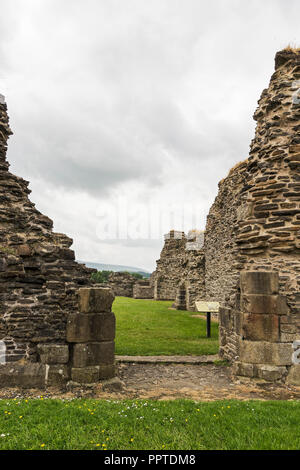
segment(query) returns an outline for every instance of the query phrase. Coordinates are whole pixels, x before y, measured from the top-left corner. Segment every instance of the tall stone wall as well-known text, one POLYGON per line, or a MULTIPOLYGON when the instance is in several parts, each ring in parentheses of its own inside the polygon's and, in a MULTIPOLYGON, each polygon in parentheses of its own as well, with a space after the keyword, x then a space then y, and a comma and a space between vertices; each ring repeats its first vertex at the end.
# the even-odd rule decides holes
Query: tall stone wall
POLYGON ((205 268, 205 264, 203 248, 203 233, 196 231, 190 231, 187 236, 182 232, 172 230, 165 237, 165 243, 160 258, 157 262, 157 268, 151 277, 151 281, 154 285, 154 298, 157 300, 175 300, 174 304, 175 308, 185 310, 195 310, 195 301, 205 297, 204 272, 205 268))
MULTIPOLYGON (((257 122, 255 136, 251 144, 249 159, 236 168, 231 173, 220 185, 219 193, 208 217, 205 244, 206 266, 206 290, 208 299, 221 300, 222 304, 220 333, 221 339, 221 354, 228 359, 237 360, 244 349, 243 324, 244 315, 247 303, 240 296, 239 276, 241 271, 278 273, 278 294, 282 300, 277 306, 277 312, 264 310, 264 314, 277 314, 278 334, 275 343, 289 346, 300 336, 300 173, 300 100, 299 96, 300 80, 300 51, 285 50, 276 54, 274 71, 268 89, 263 91, 254 118, 257 122), (282 302, 286 305, 282 313, 282 302)), ((269 358, 261 356, 260 361, 268 365, 269 358)), ((257 321, 261 321, 262 317, 256 317, 257 321)))
POLYGON ((160 255, 160 258, 157 262, 157 267, 152 277, 152 281, 154 285, 154 300, 175 300, 178 284, 181 279, 182 265, 185 254, 186 238, 184 232, 172 230, 167 234, 165 236, 165 243, 160 255))
POLYGON ((204 248, 206 264, 205 269, 205 280, 206 296, 208 300, 228 303, 230 300, 230 296, 238 285, 239 281, 239 271, 241 267, 238 261, 238 254, 237 233, 239 221, 243 219, 248 208, 241 207, 240 202, 240 197, 247 188, 247 177, 246 170, 248 161, 244 161, 234 167, 230 172, 228 176, 219 183, 219 191, 214 203, 209 212, 207 219, 204 248))
POLYGON ((76 262, 74 253, 70 248, 72 240, 65 235, 52 232, 53 222, 39 212, 29 198, 28 182, 10 173, 6 155, 8 138, 12 133, 10 129, 6 106, 3 96, 0 100, 0 340, 4 342, 6 350, 5 357, 6 362, 26 361, 35 363, 40 361, 40 346, 48 343, 66 344, 66 327, 68 314, 77 311, 78 298, 77 288, 90 285, 91 270, 76 262))

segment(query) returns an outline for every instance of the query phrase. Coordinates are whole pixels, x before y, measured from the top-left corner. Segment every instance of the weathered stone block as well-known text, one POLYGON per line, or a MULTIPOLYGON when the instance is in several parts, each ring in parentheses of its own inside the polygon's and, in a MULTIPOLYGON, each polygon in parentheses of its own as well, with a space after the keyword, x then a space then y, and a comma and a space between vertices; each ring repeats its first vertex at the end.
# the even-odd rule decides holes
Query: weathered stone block
POLYGON ((240 305, 241 311, 245 313, 262 314, 266 314, 287 315, 288 309, 285 297, 277 295, 251 294, 243 294, 241 297, 241 301, 240 305))
POLYGON ((70 376, 69 367, 65 365, 51 365, 47 367, 46 372, 46 385, 49 386, 56 386, 60 387, 65 385, 70 378, 70 376))
POLYGON ((112 378, 103 382, 102 386, 102 390, 105 392, 118 392, 122 391, 124 383, 117 377, 113 377, 115 378, 112 378))
POLYGON ((289 365, 292 363, 292 359, 293 349, 291 344, 287 343, 273 343, 262 341, 254 341, 240 340, 240 361, 243 362, 257 364, 289 365))
POLYGON ((287 333, 281 332, 280 338, 281 342, 286 343, 291 343, 298 338, 298 335, 293 333, 287 333))
POLYGON ((79 308, 81 313, 94 313, 111 312, 111 309, 114 298, 112 291, 108 288, 79 288, 79 308))
POLYGON ((114 364, 114 341, 109 342, 93 343, 85 343, 75 344, 73 348, 73 367, 77 368, 80 367, 85 367, 95 365, 114 364))
POLYGON ((40 356, 40 361, 44 364, 67 364, 69 360, 69 346, 60 344, 40 344, 37 346, 37 350, 40 356))
POLYGON ((71 375, 72 381, 79 383, 95 383, 99 381, 99 366, 94 366, 92 367, 72 368, 71 371, 71 375))
POLYGON ((231 314, 232 310, 229 308, 221 307, 219 310, 219 318, 220 326, 227 330, 231 328, 232 327, 231 322, 231 314))
POLYGON ((287 370, 286 367, 280 366, 264 365, 260 365, 258 366, 257 367, 257 373, 258 377, 273 382, 282 379, 286 373, 287 370))
POLYGON ((280 337, 279 328, 279 315, 253 314, 249 314, 244 314, 243 317, 242 335, 246 340, 257 341, 261 341, 278 342, 280 337))
POLYGON ((294 364, 290 369, 287 376, 286 383, 291 385, 300 386, 300 364, 294 364))
POLYGON ((1 387, 12 387, 17 386, 27 388, 41 388, 45 387, 46 365, 38 363, 29 363, 24 365, 16 364, 6 364, 0 366, 0 383, 1 387))
POLYGON ((277 294, 279 290, 279 278, 278 273, 272 272, 245 271, 244 271, 240 274, 240 285, 242 293, 253 294, 277 294))
POLYGON ((66 333, 67 341, 73 343, 83 343, 91 341, 93 342, 110 341, 114 340, 115 336, 115 315, 111 312, 107 312, 105 313, 92 313, 70 314, 68 317, 66 333))
POLYGON ((236 362, 233 366, 233 374, 236 375, 248 377, 256 377, 257 375, 257 367, 255 364, 251 364, 247 363, 236 362))
POLYGON ((115 364, 110 364, 106 365, 102 365, 98 366, 99 368, 99 378, 100 380, 104 379, 108 379, 112 378, 116 376, 116 368, 115 364))

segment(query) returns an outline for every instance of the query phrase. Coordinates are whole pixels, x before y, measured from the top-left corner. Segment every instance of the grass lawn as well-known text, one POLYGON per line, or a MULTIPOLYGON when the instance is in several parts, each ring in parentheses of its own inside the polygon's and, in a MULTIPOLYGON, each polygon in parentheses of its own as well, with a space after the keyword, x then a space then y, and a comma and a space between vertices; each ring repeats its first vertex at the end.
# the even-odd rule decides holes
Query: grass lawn
POLYGON ((211 338, 206 338, 206 320, 192 317, 193 312, 170 310, 173 301, 159 301, 139 299, 135 299, 124 297, 116 297, 113 306, 113 310, 116 316, 116 355, 205 355, 216 354, 218 351, 218 323, 212 323, 211 334, 211 338))
POLYGON ((180 450, 217 449, 232 450, 247 449, 264 450, 300 449, 300 403, 283 401, 267 402, 249 401, 245 402, 233 401, 224 401, 201 403, 186 400, 168 401, 157 401, 133 400, 119 401, 74 399, 70 400, 37 399, 21 400, 0 400, 0 449, 75 450, 162 450, 180 450))

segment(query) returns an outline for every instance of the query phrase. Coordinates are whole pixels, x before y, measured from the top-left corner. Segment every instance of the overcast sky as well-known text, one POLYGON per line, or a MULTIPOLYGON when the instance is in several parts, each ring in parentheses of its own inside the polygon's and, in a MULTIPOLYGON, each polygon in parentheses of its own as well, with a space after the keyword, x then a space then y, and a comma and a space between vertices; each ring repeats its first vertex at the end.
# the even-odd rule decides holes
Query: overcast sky
POLYGON ((252 117, 262 90, 267 87, 274 68, 274 54, 288 44, 299 44, 300 1, 294 0, 0 0, 0 92, 6 96, 13 135, 10 140, 8 156, 12 172, 29 180, 32 191, 31 199, 39 210, 53 219, 56 231, 65 233, 73 238, 77 259, 104 263, 129 265, 153 270, 163 244, 163 234, 173 228, 181 230, 204 229, 208 211, 217 193, 217 185, 233 165, 246 158, 255 127, 252 117))

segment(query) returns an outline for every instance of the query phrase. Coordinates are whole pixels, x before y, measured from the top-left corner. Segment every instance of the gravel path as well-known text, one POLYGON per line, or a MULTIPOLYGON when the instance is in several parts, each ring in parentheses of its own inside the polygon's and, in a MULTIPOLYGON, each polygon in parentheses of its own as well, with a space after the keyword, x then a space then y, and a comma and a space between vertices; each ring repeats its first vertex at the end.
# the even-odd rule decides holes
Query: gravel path
POLYGON ((287 386, 279 383, 268 383, 261 379, 236 378, 232 374, 231 366, 213 362, 218 358, 214 356, 182 357, 175 356, 141 357, 117 358, 117 368, 118 378, 103 384, 83 387, 72 387, 65 391, 50 388, 45 390, 0 389, 0 398, 29 397, 37 397, 41 395, 51 398, 65 398, 82 397, 110 399, 155 399, 160 400, 184 398, 199 401, 209 401, 227 399, 233 399, 246 400, 250 399, 267 400, 300 400, 300 387, 287 386))

